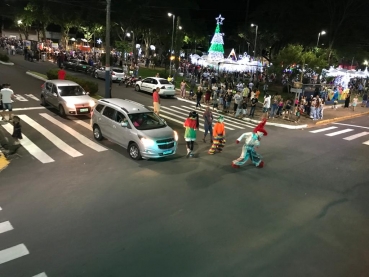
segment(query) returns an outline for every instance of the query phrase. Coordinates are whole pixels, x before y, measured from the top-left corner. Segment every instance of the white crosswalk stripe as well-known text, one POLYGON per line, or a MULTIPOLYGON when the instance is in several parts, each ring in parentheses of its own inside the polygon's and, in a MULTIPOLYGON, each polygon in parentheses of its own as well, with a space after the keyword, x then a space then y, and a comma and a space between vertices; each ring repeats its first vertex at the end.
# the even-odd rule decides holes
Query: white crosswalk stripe
POLYGON ((18 94, 14 94, 15 99, 22 102, 29 101, 27 99, 22 96, 18 94))
POLYGON ((331 133, 325 135, 327 136, 336 136, 344 133, 351 132, 354 130, 352 129, 346 129, 344 130, 338 131, 331 133))
POLYGON ((2 233, 10 231, 14 229, 10 222, 8 221, 0 223, 0 233, 2 233))
MULTIPOLYGON (((321 133, 327 132, 332 130, 336 130, 333 132, 324 134, 325 136, 332 137, 337 137, 346 141, 356 141, 367 136, 369 136, 369 132, 360 130, 361 129, 367 129, 367 127, 347 124, 337 124, 335 125, 339 125, 342 127, 349 126, 357 128, 358 129, 339 129, 339 127, 335 126, 328 127, 311 131, 309 132, 311 133, 319 135, 321 133), (341 135, 348 133, 352 133, 353 132, 358 132, 349 136, 342 137, 341 135)), ((367 145, 369 145, 369 140, 367 141, 362 142, 362 144, 367 145)))
POLYGON ((40 101, 41 100, 32 94, 25 94, 25 96, 36 101, 40 101))
POLYGON ((43 273, 38 274, 32 277, 47 277, 46 273, 43 272, 43 273))
POLYGON ((25 102, 30 101, 29 99, 36 101, 40 101, 40 99, 34 95, 32 94, 26 94, 22 95, 18 94, 14 94, 14 99, 12 101, 13 103, 18 101, 21 102, 25 102))
POLYGON ((14 246, 0 251, 0 264, 2 264, 13 260, 24 256, 29 254, 29 252, 25 245, 24 244, 20 244, 15 246, 14 246))

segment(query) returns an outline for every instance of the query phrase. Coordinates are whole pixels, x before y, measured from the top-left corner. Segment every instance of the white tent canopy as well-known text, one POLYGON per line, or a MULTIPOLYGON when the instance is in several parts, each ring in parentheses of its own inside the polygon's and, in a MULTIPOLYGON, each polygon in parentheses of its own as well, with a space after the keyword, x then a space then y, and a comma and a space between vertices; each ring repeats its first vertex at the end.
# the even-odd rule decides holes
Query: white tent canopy
POLYGON ((335 69, 334 67, 330 67, 329 70, 324 69, 323 72, 326 76, 331 77, 343 76, 347 75, 351 78, 356 78, 354 77, 363 78, 368 78, 369 76, 368 67, 367 69, 366 67, 364 71, 358 70, 359 71, 353 70, 348 70, 340 68, 335 69))

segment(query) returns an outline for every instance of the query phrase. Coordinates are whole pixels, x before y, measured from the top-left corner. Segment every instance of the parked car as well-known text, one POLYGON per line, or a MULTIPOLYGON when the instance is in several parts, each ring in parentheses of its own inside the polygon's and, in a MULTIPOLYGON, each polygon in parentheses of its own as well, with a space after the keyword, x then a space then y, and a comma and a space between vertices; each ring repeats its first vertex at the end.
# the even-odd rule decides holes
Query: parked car
POLYGON ((41 103, 45 106, 49 104, 54 107, 58 109, 59 113, 63 117, 67 115, 90 115, 92 110, 95 105, 95 100, 90 97, 87 92, 85 92, 83 88, 75 82, 67 80, 48 80, 42 85, 41 96, 41 103))
POLYGON ((153 89, 156 89, 158 86, 160 89, 159 95, 170 96, 174 96, 175 94, 175 88, 174 84, 163 78, 151 77, 149 77, 137 82, 136 83, 135 90, 138 91, 144 91, 152 93, 153 89))
POLYGON ((91 66, 85 61, 83 60, 72 59, 64 63, 64 67, 67 69, 70 69, 76 71, 81 71, 87 73, 91 66))
POLYGON ((176 154, 178 136, 177 132, 170 128, 165 121, 143 105, 126 99, 111 98, 99 100, 93 111, 92 120, 93 135, 96 140, 100 141, 105 137, 111 141, 127 149, 130 157, 135 160, 154 158, 160 158, 176 154))
MULTIPOLYGON (((122 68, 116 67, 112 67, 111 69, 111 73, 112 81, 114 82, 122 80, 124 77, 125 79, 125 73, 124 73, 122 68)), ((105 67, 97 68, 94 74, 94 77, 98 79, 98 78, 105 79, 105 67)))

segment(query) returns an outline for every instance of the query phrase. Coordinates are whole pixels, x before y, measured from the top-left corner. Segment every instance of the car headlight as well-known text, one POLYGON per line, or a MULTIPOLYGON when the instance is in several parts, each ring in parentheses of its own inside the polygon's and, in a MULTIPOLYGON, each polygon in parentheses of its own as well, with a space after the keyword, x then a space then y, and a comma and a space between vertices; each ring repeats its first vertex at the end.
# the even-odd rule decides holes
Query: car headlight
POLYGON ((151 139, 148 139, 143 137, 142 136, 141 141, 145 148, 146 147, 151 147, 155 145, 155 141, 151 139))
POLYGON ((90 107, 94 107, 95 105, 95 101, 94 100, 90 100, 89 103, 90 107))
POLYGON ((72 109, 76 108, 75 107, 75 105, 71 103, 66 102, 66 107, 72 109))
POLYGON ((178 141, 178 134, 175 130, 174 132, 174 137, 175 141, 178 141))

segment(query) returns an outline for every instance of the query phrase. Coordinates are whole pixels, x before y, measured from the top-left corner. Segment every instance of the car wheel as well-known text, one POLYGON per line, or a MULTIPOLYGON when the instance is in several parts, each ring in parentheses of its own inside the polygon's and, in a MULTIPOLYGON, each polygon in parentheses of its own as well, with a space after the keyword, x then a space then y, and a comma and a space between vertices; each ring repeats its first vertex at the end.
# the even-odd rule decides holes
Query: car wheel
POLYGON ((140 152, 140 150, 137 144, 135 143, 131 143, 128 148, 128 152, 130 157, 135 160, 140 160, 142 158, 140 152))
POLYGON ((65 115, 65 111, 62 105, 59 105, 59 114, 61 117, 65 117, 66 113, 65 115))
POLYGON ((94 76, 97 80, 98 78, 98 73, 95 73, 94 76))
POLYGON ((41 102, 42 106, 46 106, 47 104, 47 103, 44 96, 41 96, 41 102))
POLYGON ((138 93, 140 90, 140 89, 139 85, 137 85, 136 84, 135 89, 138 93))
POLYGON ((100 129, 99 126, 95 125, 93 128, 93 135, 95 139, 95 140, 100 141, 104 138, 103 137, 100 129))

